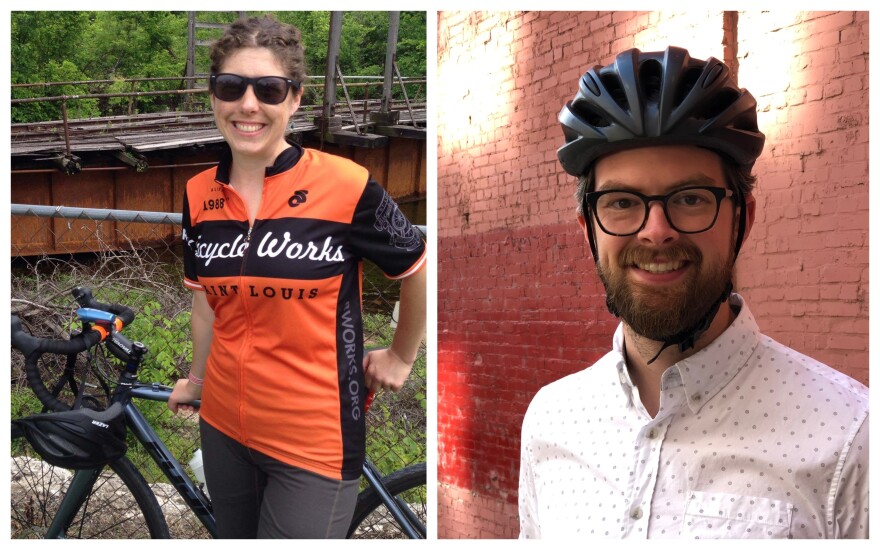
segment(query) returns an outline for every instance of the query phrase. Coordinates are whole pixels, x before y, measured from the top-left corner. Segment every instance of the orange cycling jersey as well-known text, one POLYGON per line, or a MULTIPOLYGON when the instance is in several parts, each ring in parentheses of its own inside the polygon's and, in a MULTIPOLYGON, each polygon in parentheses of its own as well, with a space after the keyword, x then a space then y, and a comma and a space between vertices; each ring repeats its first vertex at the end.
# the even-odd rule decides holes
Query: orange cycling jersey
POLYGON ((356 479, 360 474, 365 445, 363 351, 361 312, 362 258, 372 260, 391 278, 404 278, 421 268, 425 260, 425 243, 393 201, 363 167, 340 157, 294 146, 286 149, 266 171, 263 193, 255 221, 251 226, 243 200, 229 184, 231 156, 227 153, 217 167, 198 174, 187 182, 183 218, 185 285, 204 292, 216 318, 204 384, 201 415, 210 425, 245 445, 281 461, 334 479, 356 479))

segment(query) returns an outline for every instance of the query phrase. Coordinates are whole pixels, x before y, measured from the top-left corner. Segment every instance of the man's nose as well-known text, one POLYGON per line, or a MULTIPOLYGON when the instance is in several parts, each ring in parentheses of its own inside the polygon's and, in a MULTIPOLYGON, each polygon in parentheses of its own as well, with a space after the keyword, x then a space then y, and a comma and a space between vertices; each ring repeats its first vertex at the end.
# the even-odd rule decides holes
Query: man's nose
POLYGON ((651 202, 648 207, 648 216, 645 224, 638 234, 638 238, 643 242, 657 245, 670 243, 677 239, 679 234, 671 225, 665 214, 662 203, 658 202, 651 202))

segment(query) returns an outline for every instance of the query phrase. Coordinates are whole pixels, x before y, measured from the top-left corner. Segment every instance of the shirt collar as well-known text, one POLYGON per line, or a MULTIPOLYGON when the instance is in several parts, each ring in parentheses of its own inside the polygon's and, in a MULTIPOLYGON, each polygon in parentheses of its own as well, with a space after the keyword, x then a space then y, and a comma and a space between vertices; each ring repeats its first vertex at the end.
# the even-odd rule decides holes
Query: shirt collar
MULTIPOLYGON (((265 179, 284 172, 294 167, 303 154, 303 150, 301 146, 297 144, 291 144, 291 146, 282 151, 271 166, 267 166, 265 170, 265 179)), ((225 184, 229 184, 232 161, 232 156, 231 149, 226 144, 220 156, 215 179, 219 182, 225 184)))
MULTIPOLYGON (((739 312, 733 323, 720 335, 697 353, 670 366, 663 375, 663 385, 664 389, 682 384, 684 388, 688 406, 693 413, 697 414, 704 404, 711 399, 743 368, 758 346, 760 334, 758 326, 746 303, 740 295, 733 293, 730 298, 731 305, 735 308, 739 307, 739 312)), ((621 323, 615 332, 613 339, 613 351, 618 355, 617 368, 622 390, 631 401, 633 385, 625 361, 623 323, 621 323)))

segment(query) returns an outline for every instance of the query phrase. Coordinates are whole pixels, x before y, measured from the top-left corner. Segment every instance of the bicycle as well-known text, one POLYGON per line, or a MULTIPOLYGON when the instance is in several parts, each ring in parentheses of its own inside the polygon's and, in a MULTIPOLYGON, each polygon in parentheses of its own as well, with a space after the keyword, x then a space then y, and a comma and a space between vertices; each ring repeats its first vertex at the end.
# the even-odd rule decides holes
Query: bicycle
MULTIPOLYGON (((68 340, 37 338, 24 331, 18 318, 12 316, 12 345, 24 354, 27 383, 42 405, 44 413, 83 407, 100 410, 116 403, 122 404, 129 433, 147 452, 179 496, 182 506, 192 511, 210 535, 216 537, 216 527, 208 494, 187 473, 141 411, 144 401, 167 402, 172 388, 159 383, 138 381, 138 371, 147 351, 145 345, 129 340, 120 331, 134 319, 134 313, 126 306, 96 302, 88 288, 76 288, 72 294, 82 308, 77 311, 83 329, 68 340), (43 380, 39 363, 63 358, 63 365, 57 365, 61 373, 49 389, 43 380), (113 365, 106 352, 124 364, 113 386, 107 367, 113 365)), ((99 469, 70 471, 50 466, 35 456, 13 457, 12 518, 12 535, 21 538, 169 538, 171 534, 159 502, 139 469, 126 455, 99 469)), ((366 486, 359 494, 348 536, 360 538, 386 538, 385 529, 398 530, 407 538, 426 538, 426 469, 424 463, 412 465, 385 476, 367 459, 362 467, 366 486)), ((28 452, 23 432, 13 421, 12 428, 13 451, 28 452)))

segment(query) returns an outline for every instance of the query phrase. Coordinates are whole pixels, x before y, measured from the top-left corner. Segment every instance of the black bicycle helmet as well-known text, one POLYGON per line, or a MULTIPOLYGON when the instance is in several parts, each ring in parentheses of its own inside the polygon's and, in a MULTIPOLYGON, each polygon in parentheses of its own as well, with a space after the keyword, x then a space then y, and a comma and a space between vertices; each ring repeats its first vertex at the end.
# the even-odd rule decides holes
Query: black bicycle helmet
MULTIPOLYGON (((559 117, 566 143, 557 150, 558 157, 566 172, 579 177, 586 174, 591 165, 601 156, 628 149, 659 145, 694 145, 715 151, 750 169, 763 150, 765 135, 758 130, 755 98, 747 91, 737 86, 728 67, 723 62, 711 57, 706 60, 692 59, 686 49, 670 46, 663 52, 642 52, 635 48, 620 53, 612 64, 604 67, 594 66, 581 77, 577 94, 561 110, 559 117)), ((721 294, 708 308, 698 322, 666 340, 652 362, 670 345, 677 344, 682 352, 694 346, 695 342, 708 328, 721 305, 730 296, 732 285, 729 281, 721 294)), ((742 194, 734 189, 736 205, 741 206, 734 255, 738 255, 745 231, 747 215, 742 194)), ((588 239, 594 259, 599 262, 592 225, 587 222, 588 239)), ((609 299, 607 305, 611 313, 619 317, 619 313, 609 299)), ((585 203, 582 209, 585 217, 591 216, 585 203)))
POLYGON ((704 61, 691 58, 686 49, 670 46, 663 52, 642 52, 635 48, 620 53, 612 64, 604 67, 594 66, 580 78, 578 94, 562 108, 559 116, 566 142, 558 151, 558 157, 564 169, 571 175, 581 176, 599 156, 622 150, 650 145, 681 144, 700 146, 723 153, 741 165, 751 167, 762 152, 765 136, 758 130, 755 98, 747 91, 737 86, 728 67, 723 62, 711 57, 704 61))
POLYGON ((21 428, 27 440, 44 460, 54 466, 72 469, 87 469, 98 468, 123 456, 127 451, 124 411, 121 404, 117 403, 104 411, 96 411, 89 409, 77 409, 69 411, 34 415, 14 420, 13 423, 21 428))

